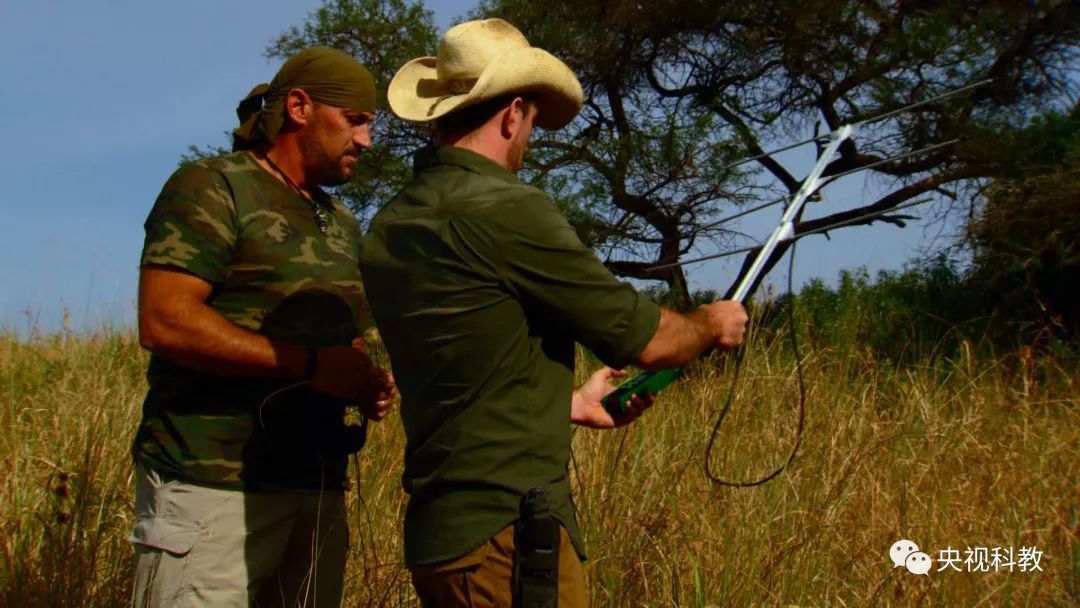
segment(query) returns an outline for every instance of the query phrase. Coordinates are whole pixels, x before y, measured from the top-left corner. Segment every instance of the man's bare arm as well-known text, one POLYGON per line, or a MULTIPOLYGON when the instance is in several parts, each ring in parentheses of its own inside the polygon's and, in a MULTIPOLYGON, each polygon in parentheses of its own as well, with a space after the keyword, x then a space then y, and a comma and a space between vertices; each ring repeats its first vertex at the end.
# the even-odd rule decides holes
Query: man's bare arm
MULTIPOLYGON (((210 373, 251 377, 304 379, 310 351, 306 346, 275 341, 233 324, 206 303, 213 289, 212 285, 204 280, 184 272, 158 267, 144 267, 140 273, 139 298, 139 334, 142 347, 192 369, 210 373)), ((319 348, 316 354, 316 371, 310 380, 312 388, 339 398, 352 399, 368 389, 375 367, 358 343, 354 346, 332 346, 319 348)))
POLYGON ((748 317, 742 304, 734 301, 718 301, 700 307, 688 313, 680 313, 662 307, 660 321, 656 332, 634 364, 648 370, 683 367, 710 347, 729 349, 739 346, 742 342, 748 317))

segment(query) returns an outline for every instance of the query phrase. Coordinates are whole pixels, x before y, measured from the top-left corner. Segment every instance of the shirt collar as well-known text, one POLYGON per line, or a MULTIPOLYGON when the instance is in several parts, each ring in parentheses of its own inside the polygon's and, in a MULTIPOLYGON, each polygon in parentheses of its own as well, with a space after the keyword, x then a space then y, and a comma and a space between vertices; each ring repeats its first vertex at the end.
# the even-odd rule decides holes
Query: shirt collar
POLYGON ((429 146, 416 151, 414 158, 414 167, 417 172, 438 165, 454 165, 475 173, 499 179, 514 184, 522 184, 519 178, 491 159, 466 149, 452 146, 429 146))

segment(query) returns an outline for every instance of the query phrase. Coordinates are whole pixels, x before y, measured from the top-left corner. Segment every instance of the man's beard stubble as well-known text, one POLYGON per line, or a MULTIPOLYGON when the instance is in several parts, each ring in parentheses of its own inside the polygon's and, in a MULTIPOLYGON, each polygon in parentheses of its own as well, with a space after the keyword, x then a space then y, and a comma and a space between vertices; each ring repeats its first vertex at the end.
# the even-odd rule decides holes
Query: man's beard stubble
POLYGON ((347 152, 358 156, 358 150, 346 150, 336 159, 332 158, 318 140, 314 127, 301 135, 300 140, 300 145, 303 156, 307 174, 314 176, 318 184, 322 186, 337 186, 347 183, 351 177, 351 172, 345 170, 342 161, 347 152))
POLYGON ((507 151, 506 162, 507 168, 511 173, 517 174, 523 165, 523 160, 527 152, 528 146, 528 138, 514 140, 507 151))

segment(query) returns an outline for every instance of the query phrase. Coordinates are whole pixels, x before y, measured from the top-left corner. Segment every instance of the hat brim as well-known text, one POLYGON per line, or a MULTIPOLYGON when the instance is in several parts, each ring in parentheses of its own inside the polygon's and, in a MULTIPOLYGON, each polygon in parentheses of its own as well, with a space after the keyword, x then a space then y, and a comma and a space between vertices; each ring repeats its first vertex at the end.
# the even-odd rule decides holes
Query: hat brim
POLYGON ((538 111, 535 124, 542 128, 552 130, 561 128, 570 122, 580 111, 583 101, 583 91, 575 75, 563 62, 544 50, 532 46, 508 52, 491 61, 468 92, 455 94, 447 90, 437 77, 435 57, 422 57, 408 62, 395 75, 388 87, 387 96, 389 106, 396 115, 405 120, 422 122, 434 120, 451 112, 504 95, 515 93, 531 93, 536 95, 538 111))

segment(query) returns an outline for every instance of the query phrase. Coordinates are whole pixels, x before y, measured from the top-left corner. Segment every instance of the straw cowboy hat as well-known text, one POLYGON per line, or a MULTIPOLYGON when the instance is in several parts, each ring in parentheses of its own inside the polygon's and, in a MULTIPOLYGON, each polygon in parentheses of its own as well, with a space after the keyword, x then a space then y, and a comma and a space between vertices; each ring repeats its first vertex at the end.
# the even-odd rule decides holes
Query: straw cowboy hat
POLYGON ((582 88, 572 71, 561 61, 542 49, 531 47, 523 34, 512 25, 500 18, 464 22, 448 30, 440 42, 436 56, 415 59, 404 65, 396 74, 388 87, 387 98, 392 111, 401 118, 411 121, 430 121, 457 110, 510 93, 532 93, 536 95, 538 111, 535 123, 544 129, 558 129, 568 124, 581 109, 583 101, 582 88))

